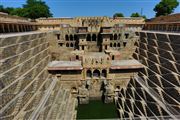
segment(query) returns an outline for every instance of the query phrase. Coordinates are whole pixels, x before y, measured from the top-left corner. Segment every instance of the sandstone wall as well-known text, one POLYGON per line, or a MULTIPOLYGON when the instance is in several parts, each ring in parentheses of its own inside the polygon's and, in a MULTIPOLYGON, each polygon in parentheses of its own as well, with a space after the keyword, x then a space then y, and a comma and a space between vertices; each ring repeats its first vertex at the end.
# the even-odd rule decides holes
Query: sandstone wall
MULTIPOLYGON (((0 96, 1 100, 0 105, 0 119, 12 119, 19 114, 20 111, 25 111, 25 107, 29 100, 31 100, 35 93, 39 91, 40 94, 42 95, 50 83, 50 80, 48 84, 47 78, 48 80, 48 74, 46 70, 47 65, 50 60, 49 53, 48 55, 49 44, 47 40, 47 33, 37 32, 32 32, 28 33, 8 34, 0 36, 0 96)), ((35 100, 34 104, 38 104, 40 98, 35 100)), ((24 115, 22 113, 21 117, 25 115, 25 112, 24 115)))

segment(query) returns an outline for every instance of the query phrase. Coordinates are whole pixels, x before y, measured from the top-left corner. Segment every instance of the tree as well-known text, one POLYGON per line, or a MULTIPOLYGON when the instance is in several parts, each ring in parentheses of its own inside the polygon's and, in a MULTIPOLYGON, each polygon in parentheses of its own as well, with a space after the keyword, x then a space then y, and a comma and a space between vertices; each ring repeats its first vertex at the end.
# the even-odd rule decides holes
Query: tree
POLYGON ((16 8, 10 12, 10 15, 14 15, 24 17, 26 13, 25 12, 24 8, 16 8))
POLYGON ((137 13, 133 13, 132 12, 131 17, 141 17, 141 15, 140 14, 136 12, 137 13))
POLYGON ((1 4, 0 7, 0 12, 2 12, 6 13, 11 14, 11 12, 12 12, 17 8, 10 7, 4 8, 1 4))
POLYGON ((163 15, 167 15, 173 13, 175 8, 179 5, 179 2, 176 0, 161 0, 161 2, 156 5, 154 9, 154 10, 156 13, 156 17, 163 15))
POLYGON ((0 5, 0 12, 8 13, 6 9, 6 7, 5 9, 3 5, 0 5))
POLYGON ((142 17, 146 20, 148 18, 144 15, 140 16, 142 17))
POLYGON ((144 15, 140 15, 137 11, 136 13, 132 13, 131 16, 132 17, 141 17, 145 19, 146 21, 147 17, 144 15))
POLYGON ((124 17, 123 13, 115 13, 113 16, 113 18, 118 17, 124 17))
POLYGON ((10 7, 4 8, 1 4, 0 7, 0 12, 4 12, 9 14, 12 15, 16 15, 21 17, 25 17, 33 19, 36 19, 42 17, 52 17, 52 12, 51 14, 50 9, 46 4, 46 3, 41 0, 27 0, 26 4, 22 6, 24 7, 22 8, 14 8, 10 7))
POLYGON ((23 6, 25 13, 23 17, 25 17, 29 18, 34 19, 42 17, 52 17, 52 12, 51 14, 50 9, 46 4, 46 3, 40 0, 27 0, 27 3, 24 5, 23 6))

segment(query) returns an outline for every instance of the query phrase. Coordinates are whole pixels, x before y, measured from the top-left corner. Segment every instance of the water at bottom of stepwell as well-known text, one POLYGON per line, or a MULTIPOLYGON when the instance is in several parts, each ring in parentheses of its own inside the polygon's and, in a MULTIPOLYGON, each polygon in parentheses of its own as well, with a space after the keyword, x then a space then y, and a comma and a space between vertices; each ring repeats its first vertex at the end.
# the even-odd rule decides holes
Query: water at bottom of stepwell
POLYGON ((109 119, 118 118, 117 109, 114 103, 107 103, 109 104, 104 103, 100 100, 93 100, 89 101, 89 104, 79 104, 77 108, 77 119, 109 119))

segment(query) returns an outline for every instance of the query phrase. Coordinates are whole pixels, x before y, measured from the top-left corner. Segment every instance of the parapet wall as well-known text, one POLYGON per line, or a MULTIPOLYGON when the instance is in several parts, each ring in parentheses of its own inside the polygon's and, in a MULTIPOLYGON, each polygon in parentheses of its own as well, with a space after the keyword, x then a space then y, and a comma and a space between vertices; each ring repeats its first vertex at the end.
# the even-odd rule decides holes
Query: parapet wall
POLYGON ((0 119, 11 119, 15 117, 22 109, 24 106, 37 91, 37 90, 41 88, 39 87, 44 84, 44 88, 42 89, 40 93, 44 91, 47 87, 48 86, 44 83, 47 82, 48 74, 46 68, 47 65, 50 60, 49 54, 48 53, 49 45, 47 39, 47 33, 37 32, 31 32, 29 33, 9 34, 0 36, 0 91, 0 96, 1 100, 0 105, 0 119))

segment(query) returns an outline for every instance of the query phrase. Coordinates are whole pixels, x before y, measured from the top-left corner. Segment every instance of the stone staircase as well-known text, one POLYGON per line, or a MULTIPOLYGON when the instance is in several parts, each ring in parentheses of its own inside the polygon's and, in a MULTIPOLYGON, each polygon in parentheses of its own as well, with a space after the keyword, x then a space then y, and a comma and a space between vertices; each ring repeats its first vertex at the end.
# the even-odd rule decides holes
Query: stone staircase
POLYGON ((63 97, 61 98, 62 102, 60 104, 58 108, 59 108, 57 111, 58 115, 56 116, 56 120, 60 120, 58 119, 65 120, 72 120, 77 118, 74 118, 74 114, 76 113, 75 107, 76 109, 77 99, 75 98, 73 98, 70 92, 70 90, 66 90, 66 88, 63 93, 63 97))
POLYGON ((70 90, 64 89, 61 86, 58 90, 57 95, 56 93, 55 98, 53 102, 50 106, 51 106, 48 112, 48 113, 44 114, 40 114, 45 116, 44 117, 40 116, 41 117, 48 120, 72 120, 76 119, 76 115, 77 111, 75 110, 77 103, 77 99, 72 96, 70 90))

